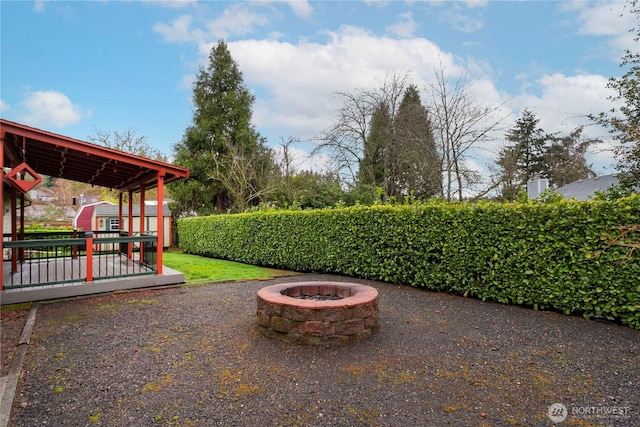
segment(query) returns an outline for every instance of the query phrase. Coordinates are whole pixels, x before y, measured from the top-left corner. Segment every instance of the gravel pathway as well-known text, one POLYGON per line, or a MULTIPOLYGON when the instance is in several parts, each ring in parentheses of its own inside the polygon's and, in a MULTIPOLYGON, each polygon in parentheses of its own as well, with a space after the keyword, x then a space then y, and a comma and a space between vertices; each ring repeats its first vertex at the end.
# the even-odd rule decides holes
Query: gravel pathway
POLYGON ((13 426, 351 426, 550 426, 549 406, 561 402, 569 413, 563 425, 640 426, 640 332, 624 326, 420 290, 403 286, 324 275, 305 275, 265 281, 234 282, 112 294, 40 305, 14 407, 13 426), (301 346, 267 338, 256 329, 256 290, 276 283, 312 280, 350 281, 371 285, 379 290, 380 327, 373 336, 357 342, 327 346, 301 346))

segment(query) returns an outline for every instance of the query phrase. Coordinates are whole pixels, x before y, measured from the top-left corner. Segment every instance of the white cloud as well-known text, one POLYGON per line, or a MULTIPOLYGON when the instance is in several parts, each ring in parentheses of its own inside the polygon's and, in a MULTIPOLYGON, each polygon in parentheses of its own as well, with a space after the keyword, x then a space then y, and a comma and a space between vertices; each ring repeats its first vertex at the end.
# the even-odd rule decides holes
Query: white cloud
POLYGON ((559 10, 564 11, 572 12, 574 11, 578 11, 584 9, 588 7, 588 3, 582 0, 570 0, 572 1, 568 1, 558 2, 558 4, 559 10))
POLYGON ((413 37, 418 29, 418 24, 414 21, 413 17, 412 12, 407 12, 399 15, 396 23, 387 27, 386 27, 385 31, 390 35, 405 38, 413 37))
POLYGON ((166 42, 182 42, 197 41, 203 38, 204 34, 202 31, 195 29, 191 31, 192 16, 187 15, 181 15, 169 24, 163 23, 157 23, 153 26, 153 30, 161 35, 166 42))
POLYGON ((433 65, 442 60, 453 73, 460 69, 452 63, 452 57, 443 53, 436 45, 427 40, 418 38, 399 40, 387 37, 377 37, 361 29, 353 27, 343 27, 337 31, 326 33, 327 39, 325 43, 311 42, 302 40, 295 44, 273 40, 246 40, 229 43, 230 51, 243 73, 247 85, 260 94, 254 106, 254 118, 257 126, 261 128, 287 127, 296 136, 305 138, 317 135, 320 130, 330 125, 342 101, 334 94, 341 91, 352 91, 359 88, 378 88, 385 76, 397 72, 412 71, 416 85, 422 86, 433 74, 433 65))
MULTIPOLYGON (((447 23, 454 29, 462 32, 469 33, 477 31, 484 27, 484 21, 479 17, 474 17, 469 14, 469 12, 463 12, 460 4, 456 3, 451 4, 446 2, 445 3, 448 7, 441 11, 439 15, 439 21, 447 23)), ((477 2, 479 6, 484 6, 484 2, 477 2)), ((476 2, 471 1, 466 3, 476 4, 476 2)))
POLYGON ((193 85, 197 78, 196 74, 185 74, 182 78, 177 87, 180 89, 188 90, 192 90, 193 89, 193 85))
POLYGON ((227 38, 231 35, 243 35, 251 33, 256 26, 263 26, 268 24, 268 19, 263 15, 252 11, 244 5, 233 3, 230 7, 226 8, 222 14, 215 19, 208 21, 206 25, 209 35, 216 40, 220 38, 227 38))
POLYGON ((272 31, 274 32, 270 32, 267 36, 268 39, 277 40, 283 38, 285 35, 285 33, 277 31, 272 31))
POLYGON ((636 15, 630 13, 625 2, 617 1, 612 2, 596 2, 593 7, 581 9, 577 18, 580 23, 579 33, 583 34, 601 36, 606 36, 611 38, 610 45, 615 50, 611 53, 617 58, 620 58, 622 52, 626 49, 637 49, 637 42, 633 40, 634 34, 628 31, 635 26, 636 15))
POLYGON ((610 168, 614 162, 611 150, 616 142, 610 140, 609 136, 603 128, 596 126, 588 119, 588 115, 610 110, 614 105, 607 98, 614 93, 606 87, 608 79, 602 75, 584 74, 571 76, 558 73, 550 75, 543 75, 536 83, 534 87, 539 90, 539 94, 526 93, 513 98, 517 105, 516 109, 522 109, 527 108, 534 112, 540 120, 539 126, 548 133, 559 132, 566 134, 579 126, 584 126, 583 137, 603 139, 603 143, 598 145, 591 154, 590 159, 597 169, 610 168))
MULTIPOLYGON (((574 75, 551 74, 529 79, 521 94, 511 95, 500 91, 496 88, 494 72, 489 63, 469 58, 461 58, 442 51, 436 44, 424 38, 408 36, 401 39, 388 36, 378 36, 360 27, 344 26, 339 29, 318 34, 313 41, 302 39, 294 43, 276 39, 247 39, 228 42, 229 49, 243 74, 245 83, 256 96, 253 112, 253 121, 262 134, 268 137, 270 145, 276 145, 280 138, 296 137, 308 141, 332 124, 343 101, 336 93, 353 91, 360 88, 378 88, 385 77, 397 72, 411 72, 412 81, 421 89, 434 82, 434 68, 441 62, 447 75, 454 79, 467 72, 472 93, 484 106, 495 107, 509 100, 495 115, 508 117, 503 123, 503 129, 495 133, 496 141, 488 143, 473 153, 474 169, 483 170, 482 164, 493 161, 504 141, 504 130, 512 125, 519 112, 525 108, 532 109, 541 120, 540 126, 547 131, 567 133, 582 124, 590 124, 585 115, 609 110, 607 78, 586 73, 574 75)), ((214 43, 214 33, 210 32, 206 36, 190 38, 199 43, 199 52, 204 63, 214 43)), ((224 13, 233 13, 240 23, 238 28, 250 28, 265 21, 239 13, 240 9, 235 8, 224 13)), ((193 23, 185 21, 181 27, 174 24, 179 34, 194 35, 193 23)), ((585 137, 605 137, 603 130, 594 126, 585 128, 585 137)), ((596 162, 603 164, 613 162, 606 153, 593 155, 596 162)), ((413 22, 412 15, 401 15, 408 22, 413 22)), ((184 82, 192 81, 192 77, 186 76, 184 82)), ((428 101, 425 93, 423 101, 428 101)))
POLYGON ((160 6, 172 9, 178 9, 187 7, 191 5, 195 5, 197 2, 197 0, 143 0, 144 2, 149 3, 160 5, 160 6))
POLYGON ((540 91, 540 95, 527 94, 517 97, 521 104, 535 112, 544 112, 544 116, 541 116, 541 126, 550 132, 575 127, 584 122, 584 117, 589 114, 594 114, 608 110, 613 106, 607 98, 614 93, 606 87, 608 80, 605 76, 588 74, 569 76, 559 73, 550 75, 544 75, 536 82, 540 91))
POLYGON ((33 7, 33 11, 37 13, 44 13, 45 11, 45 0, 37 0, 36 2, 35 0, 33 7))
POLYGON ((91 112, 77 105, 73 104, 69 98, 62 93, 54 91, 35 91, 29 93, 22 102, 21 106, 24 112, 22 119, 25 123, 36 126, 53 126, 58 128, 62 128, 68 125, 77 123, 83 119, 91 116, 91 112))
POLYGON ((597 2, 594 7, 590 8, 581 9, 579 13, 578 20, 582 23, 579 32, 584 34, 603 35, 617 35, 625 31, 624 27, 621 28, 622 20, 621 14, 624 9, 624 2, 597 2))
POLYGON ((156 23, 153 27, 154 32, 159 33, 166 42, 195 42, 200 45, 200 51, 212 45, 211 40, 227 39, 230 35, 240 36, 252 33, 256 27, 267 25, 269 22, 265 15, 250 10, 245 4, 238 3, 234 3, 225 9, 221 15, 214 19, 208 20, 202 23, 205 29, 198 27, 199 22, 191 15, 182 15, 175 19, 169 23, 161 22, 156 23))
MULTIPOLYGON (((368 6, 376 6, 381 8, 385 7, 389 4, 389 0, 363 0, 364 4, 365 4, 368 6)), ((392 1, 394 0, 390 0, 392 1)))
POLYGON ((0 113, 6 112, 10 110, 11 108, 4 100, 0 99, 0 113))
POLYGON ((475 8, 484 7, 488 6, 489 2, 488 0, 467 0, 462 2, 463 4, 469 8, 475 8))
POLYGON ((297 16, 304 18, 308 18, 312 16, 313 12, 313 8, 307 0, 289 0, 285 2, 291 7, 291 8, 297 16))
MULTIPOLYGON (((320 173, 329 172, 331 169, 332 161, 326 154, 320 154, 312 156, 306 150, 291 146, 289 146, 287 151, 292 172, 310 171, 320 173)), ((277 145, 274 149, 275 158, 278 163, 284 166, 284 150, 282 145, 277 145)))
POLYGON ((477 31, 484 27, 484 22, 479 19, 455 12, 445 13, 444 19, 450 23, 454 29, 458 30, 462 32, 469 33, 477 31))

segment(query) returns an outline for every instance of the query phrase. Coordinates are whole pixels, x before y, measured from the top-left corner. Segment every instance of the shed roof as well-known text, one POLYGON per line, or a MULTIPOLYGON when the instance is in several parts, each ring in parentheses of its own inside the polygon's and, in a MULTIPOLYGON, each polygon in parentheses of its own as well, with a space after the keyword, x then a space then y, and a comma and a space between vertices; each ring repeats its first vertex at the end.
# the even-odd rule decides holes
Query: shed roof
MULTIPOLYGON (((94 211, 96 216, 119 216, 119 206, 110 204, 100 204, 95 206, 94 211)), ((158 208, 157 210, 157 205, 145 205, 145 216, 157 216, 158 208)), ((140 216, 140 204, 133 204, 133 216, 140 216)), ((171 216, 171 212, 167 205, 163 205, 163 216, 171 216)), ((129 209, 127 205, 123 205, 122 211, 124 216, 128 216, 129 209)))

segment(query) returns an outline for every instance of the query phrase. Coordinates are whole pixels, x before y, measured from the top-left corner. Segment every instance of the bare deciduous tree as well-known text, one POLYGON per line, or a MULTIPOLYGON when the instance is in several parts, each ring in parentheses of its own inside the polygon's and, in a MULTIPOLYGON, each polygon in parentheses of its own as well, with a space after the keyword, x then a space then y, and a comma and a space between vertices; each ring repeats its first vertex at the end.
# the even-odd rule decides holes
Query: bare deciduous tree
POLYGON ((443 197, 450 201, 457 196, 457 200, 462 200, 464 189, 478 182, 481 178, 478 173, 468 167, 465 162, 469 157, 469 153, 471 149, 494 139, 492 132, 496 130, 506 115, 500 115, 500 109, 503 104, 493 107, 482 105, 471 91, 471 87, 466 75, 458 77, 453 80, 445 74, 445 67, 441 64, 439 69, 435 70, 436 83, 430 85, 431 101, 430 115, 434 128, 434 134, 441 156, 443 175, 443 197))
MULTIPOLYGON (((167 156, 163 154, 156 148, 151 145, 145 136, 138 135, 137 130, 130 128, 123 131, 114 131, 94 129, 92 134, 87 138, 92 142, 113 149, 158 161, 167 162, 167 156)), ((118 194, 110 189, 105 189, 100 196, 102 200, 118 201, 118 194)), ((145 197, 153 198, 157 197, 157 189, 152 189, 145 193, 145 197)), ((139 202, 141 195, 135 194, 133 200, 135 202, 139 202)), ((128 193, 124 193, 124 201, 128 204, 128 193)))
MULTIPOLYGON (((319 136, 317 146, 313 153, 324 151, 328 153, 343 181, 350 184, 355 184, 359 168, 361 167, 370 133, 371 120, 375 112, 384 106, 388 111, 392 122, 405 90, 409 84, 409 73, 388 75, 381 87, 376 89, 359 89, 354 92, 339 92, 338 95, 345 100, 339 112, 337 121, 319 136)), ((386 173, 385 179, 389 177, 386 173)))
POLYGON ((138 135, 137 131, 131 128, 121 131, 111 131, 94 129, 92 134, 88 137, 89 141, 99 144, 103 146, 150 159, 166 162, 168 157, 163 154, 156 148, 151 145, 145 136, 138 135))
POLYGON ((264 201, 265 197, 275 191, 277 184, 274 176, 277 172, 271 159, 271 154, 269 150, 259 151, 245 151, 243 147, 229 144, 226 154, 219 154, 213 157, 213 167, 208 174, 212 179, 219 182, 226 191, 231 200, 234 211, 242 212, 257 201, 264 201))

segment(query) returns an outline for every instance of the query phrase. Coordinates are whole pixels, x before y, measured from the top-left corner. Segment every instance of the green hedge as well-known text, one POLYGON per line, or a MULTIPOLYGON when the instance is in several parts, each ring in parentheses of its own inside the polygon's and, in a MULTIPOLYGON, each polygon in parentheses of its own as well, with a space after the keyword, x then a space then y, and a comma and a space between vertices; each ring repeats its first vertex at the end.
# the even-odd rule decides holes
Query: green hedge
MULTIPOLYGON (((410 206, 382 206, 306 211, 273 211, 181 219, 178 223, 181 247, 184 252, 258 265, 299 271, 332 273, 414 286, 495 301, 588 316, 612 317, 636 329, 640 329, 640 250, 630 254, 631 247, 611 244, 620 226, 640 223, 640 196, 608 201, 507 204, 450 204, 438 203, 410 206)), ((638 242, 638 231, 632 238, 638 242)))

